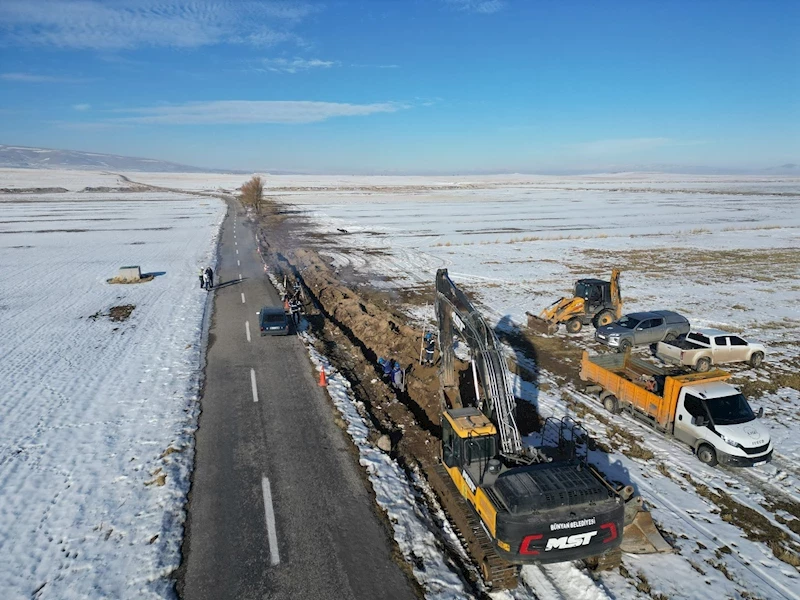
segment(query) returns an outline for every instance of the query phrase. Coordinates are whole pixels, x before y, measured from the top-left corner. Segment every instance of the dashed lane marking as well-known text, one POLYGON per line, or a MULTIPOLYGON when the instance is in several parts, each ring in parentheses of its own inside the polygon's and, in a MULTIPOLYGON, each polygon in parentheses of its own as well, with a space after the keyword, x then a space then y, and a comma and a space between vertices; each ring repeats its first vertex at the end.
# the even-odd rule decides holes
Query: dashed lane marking
POLYGON ((270 551, 270 565, 277 566, 280 562, 276 526, 275 514, 273 509, 270 485, 269 481, 266 477, 262 477, 262 487, 264 498, 264 502, 268 539, 270 551))
POLYGON ((241 294, 242 303, 245 303, 245 296, 243 292, 241 294))
POLYGON ((251 337, 250 330, 249 321, 246 321, 245 326, 246 324, 246 337, 248 342, 251 342, 251 337))
POLYGON ((250 372, 251 379, 251 383, 253 399, 254 403, 257 403, 258 401, 257 387, 255 373, 254 369, 251 369, 250 372))

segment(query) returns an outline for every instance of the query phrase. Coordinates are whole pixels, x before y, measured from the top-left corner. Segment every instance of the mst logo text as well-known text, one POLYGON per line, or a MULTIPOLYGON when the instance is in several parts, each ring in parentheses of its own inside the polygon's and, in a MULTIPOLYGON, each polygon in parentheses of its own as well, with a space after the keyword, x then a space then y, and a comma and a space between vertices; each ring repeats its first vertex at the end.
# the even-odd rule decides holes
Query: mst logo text
POLYGON ((587 545, 589 544, 591 539, 598 534, 598 531, 591 531, 583 533, 556 538, 549 538, 547 544, 545 551, 549 551, 555 549, 569 549, 587 545))

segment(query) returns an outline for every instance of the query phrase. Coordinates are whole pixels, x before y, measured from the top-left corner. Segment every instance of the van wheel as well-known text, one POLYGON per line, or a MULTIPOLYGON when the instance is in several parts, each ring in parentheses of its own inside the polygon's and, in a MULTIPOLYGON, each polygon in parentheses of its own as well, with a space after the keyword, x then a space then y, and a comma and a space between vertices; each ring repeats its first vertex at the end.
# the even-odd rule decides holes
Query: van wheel
POLYGON ((700 461, 705 464, 712 467, 718 464, 716 453, 714 449, 710 445, 704 444, 698 448, 697 452, 697 456, 700 461))
POLYGON ((614 315, 611 311, 607 310, 603 310, 596 315, 594 319, 594 324, 595 328, 597 328, 608 325, 614 321, 614 315))
POLYGON ((578 318, 573 318, 566 322, 566 328, 569 333, 577 333, 581 331, 582 327, 582 321, 578 318))
POLYGON ((756 368, 762 364, 764 356, 763 352, 756 352, 751 355, 749 362, 750 366, 756 368))
POLYGON ((618 352, 620 353, 624 353, 632 347, 632 343, 628 340, 623 340, 619 342, 618 348, 618 352))
POLYGON ((695 366, 696 371, 703 373, 708 372, 711 366, 711 362, 709 358, 700 358, 697 362, 695 366))
POLYGON ((613 395, 607 395, 603 400, 603 404, 606 410, 612 414, 617 414, 620 412, 618 399, 613 395))

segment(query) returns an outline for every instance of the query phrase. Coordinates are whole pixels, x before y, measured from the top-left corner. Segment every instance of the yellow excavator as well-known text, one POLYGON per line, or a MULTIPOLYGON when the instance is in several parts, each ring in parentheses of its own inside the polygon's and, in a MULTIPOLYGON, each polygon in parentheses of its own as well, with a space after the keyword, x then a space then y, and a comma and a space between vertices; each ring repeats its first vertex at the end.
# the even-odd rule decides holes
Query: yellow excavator
POLYGON ((564 323, 569 333, 579 333, 582 328, 590 323, 596 328, 608 325, 622 316, 622 302, 619 283, 620 269, 613 269, 610 281, 595 279, 581 279, 576 282, 573 297, 565 297, 558 300, 544 310, 538 316, 528 312, 528 327, 538 332, 552 334, 558 330, 558 325, 564 323))
POLYGON ((437 270, 435 308, 441 343, 441 421, 442 433, 441 464, 437 467, 438 481, 446 482, 443 495, 437 490, 448 514, 462 535, 489 588, 515 588, 520 565, 532 563, 549 563, 584 559, 599 569, 618 566, 622 551, 634 553, 671 552, 632 486, 614 485, 588 461, 588 434, 571 417, 546 419, 533 444, 524 444, 516 422, 516 403, 505 358, 495 333, 449 277, 446 269, 437 270), (455 335, 469 348, 469 366, 463 361, 457 366, 453 343, 455 335))

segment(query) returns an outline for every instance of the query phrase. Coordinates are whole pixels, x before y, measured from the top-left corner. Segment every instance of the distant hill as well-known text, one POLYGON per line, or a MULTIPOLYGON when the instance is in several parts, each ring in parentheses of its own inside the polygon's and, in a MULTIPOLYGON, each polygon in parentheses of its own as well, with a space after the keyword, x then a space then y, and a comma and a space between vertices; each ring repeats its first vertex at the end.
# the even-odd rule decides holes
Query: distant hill
POLYGON ((195 167, 159 160, 67 150, 50 149, 16 146, 0 145, 0 168, 28 168, 35 169, 48 168, 55 169, 100 170, 151 172, 170 172, 207 173, 214 172, 218 173, 233 172, 228 170, 215 170, 195 167))

